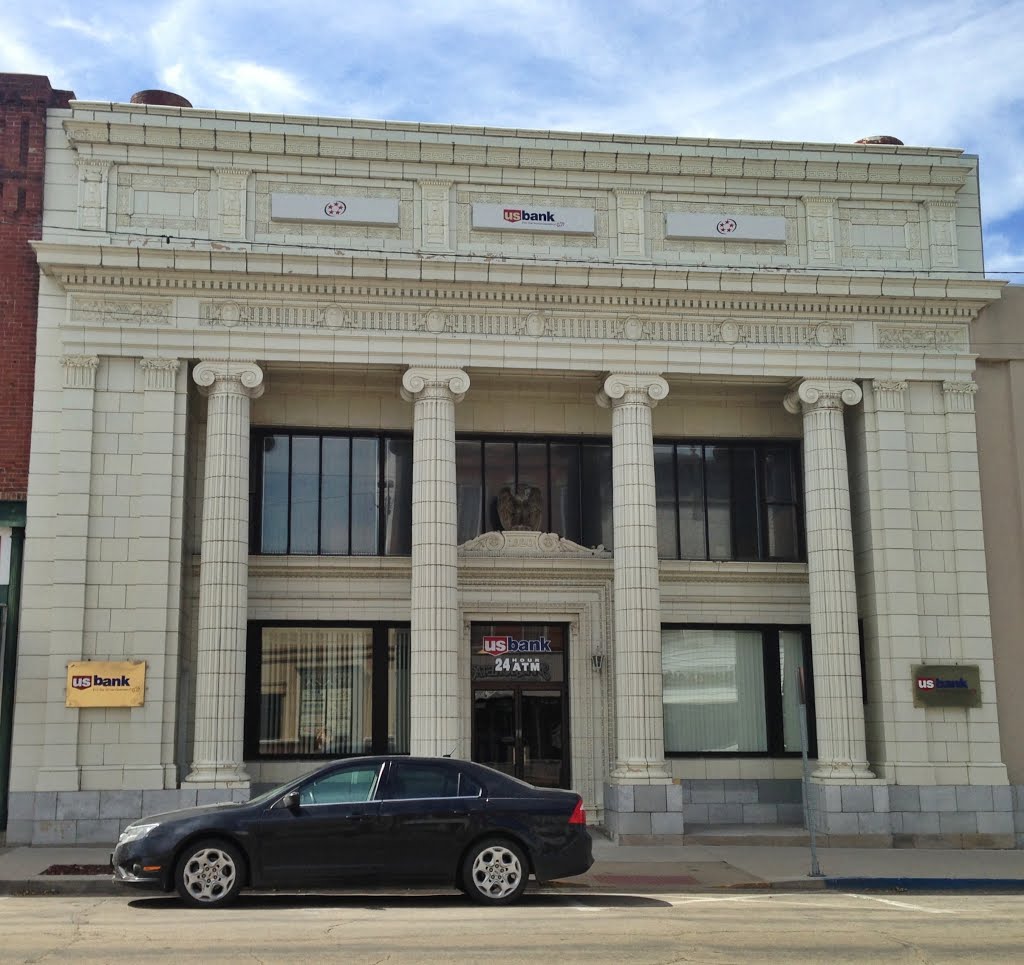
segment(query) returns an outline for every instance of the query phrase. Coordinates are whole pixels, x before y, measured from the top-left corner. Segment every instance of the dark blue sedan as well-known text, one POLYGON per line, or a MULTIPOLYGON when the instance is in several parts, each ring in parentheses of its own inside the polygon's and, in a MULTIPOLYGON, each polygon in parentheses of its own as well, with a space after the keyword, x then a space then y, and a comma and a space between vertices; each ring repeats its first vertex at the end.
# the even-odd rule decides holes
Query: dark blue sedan
POLYGON ((531 873, 540 882, 581 874, 592 866, 592 844, 580 795, 570 791, 535 787, 480 764, 452 759, 382 756, 337 761, 246 802, 184 809, 137 820, 123 831, 112 857, 115 882, 177 891, 187 903, 201 907, 223 906, 234 900, 242 888, 298 888, 357 887, 361 884, 438 884, 457 887, 480 904, 507 905, 521 897, 531 873))

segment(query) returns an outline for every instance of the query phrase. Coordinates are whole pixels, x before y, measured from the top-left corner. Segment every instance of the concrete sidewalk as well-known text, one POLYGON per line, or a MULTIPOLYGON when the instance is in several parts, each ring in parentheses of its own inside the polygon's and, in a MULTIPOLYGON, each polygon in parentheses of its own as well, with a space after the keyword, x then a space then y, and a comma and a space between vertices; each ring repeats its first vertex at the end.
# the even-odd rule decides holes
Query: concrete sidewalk
MULTIPOLYGON (((1007 890, 1024 892, 1024 851, 819 848, 820 877, 810 877, 810 849, 802 846, 749 845, 619 846, 596 834, 594 841, 595 864, 586 874, 551 884, 559 889, 610 892, 638 892, 713 891, 723 889, 798 889, 1007 890)), ((0 848, 0 894, 129 895, 134 892, 112 882, 109 874, 44 874, 55 866, 106 866, 111 848, 90 846, 58 847, 25 847, 0 848)))

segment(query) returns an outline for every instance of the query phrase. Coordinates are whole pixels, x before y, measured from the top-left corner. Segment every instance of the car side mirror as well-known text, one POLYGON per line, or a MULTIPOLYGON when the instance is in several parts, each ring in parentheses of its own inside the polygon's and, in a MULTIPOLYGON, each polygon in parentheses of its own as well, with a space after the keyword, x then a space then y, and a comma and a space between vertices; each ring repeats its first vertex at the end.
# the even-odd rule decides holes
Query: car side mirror
POLYGON ((281 800, 280 805, 285 808, 293 812, 298 810, 300 805, 300 797, 299 792, 294 790, 287 793, 281 800))

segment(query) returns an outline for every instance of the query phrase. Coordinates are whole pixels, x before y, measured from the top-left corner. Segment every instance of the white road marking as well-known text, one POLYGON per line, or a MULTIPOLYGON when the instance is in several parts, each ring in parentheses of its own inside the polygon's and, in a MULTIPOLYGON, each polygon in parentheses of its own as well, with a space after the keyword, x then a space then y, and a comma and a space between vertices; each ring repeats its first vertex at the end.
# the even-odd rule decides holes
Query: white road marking
POLYGON ((846 897, 877 902, 899 908, 912 911, 943 915, 953 913, 951 910, 930 908, 906 902, 883 898, 871 895, 857 894, 847 894, 846 897))

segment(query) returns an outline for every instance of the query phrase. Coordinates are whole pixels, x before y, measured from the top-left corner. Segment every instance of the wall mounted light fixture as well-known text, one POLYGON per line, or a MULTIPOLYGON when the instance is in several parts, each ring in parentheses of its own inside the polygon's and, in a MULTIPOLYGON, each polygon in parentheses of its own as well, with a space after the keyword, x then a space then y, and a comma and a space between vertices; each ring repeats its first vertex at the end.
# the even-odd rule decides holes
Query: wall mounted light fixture
POLYGON ((604 656, 602 653, 593 653, 591 658, 592 660, 592 667, 595 672, 599 672, 603 670, 604 656))

